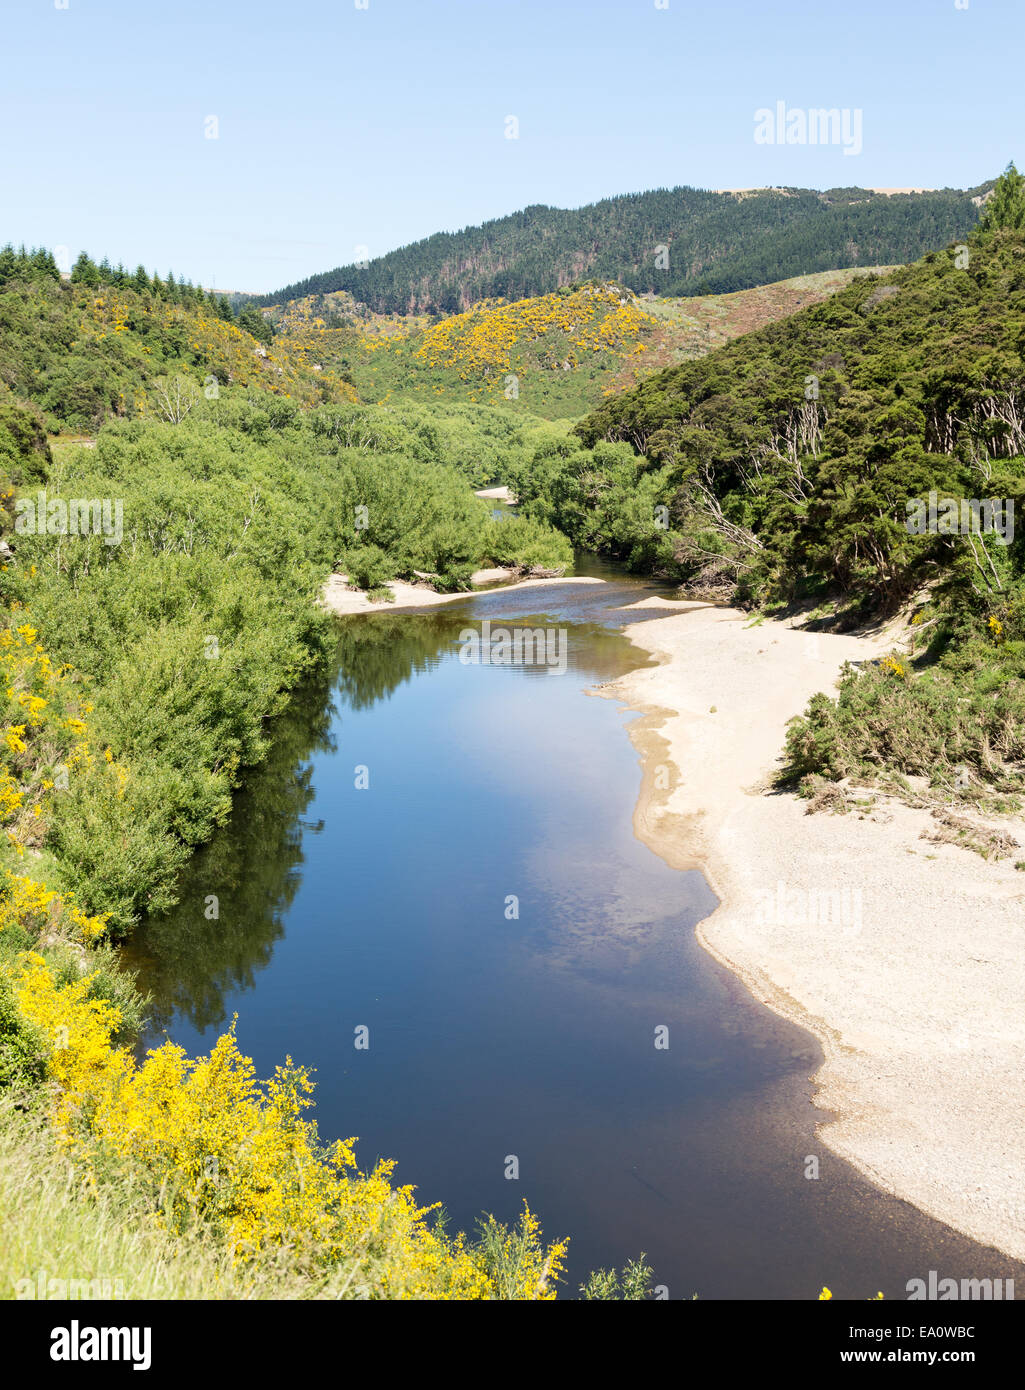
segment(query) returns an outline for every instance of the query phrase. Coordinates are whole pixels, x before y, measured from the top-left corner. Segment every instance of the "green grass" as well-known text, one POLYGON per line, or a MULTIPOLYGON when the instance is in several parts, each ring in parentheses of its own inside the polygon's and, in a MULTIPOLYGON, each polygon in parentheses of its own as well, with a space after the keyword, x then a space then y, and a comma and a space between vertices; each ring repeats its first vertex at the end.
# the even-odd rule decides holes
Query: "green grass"
MULTIPOLYGON (((0 1105, 0 1298, 167 1300, 373 1300, 384 1296, 385 1272, 398 1256, 403 1232, 390 1233, 386 1214, 373 1234, 373 1249, 360 1249, 326 1267, 307 1244, 301 1256, 287 1246, 269 1247, 243 1261, 236 1260, 227 1239, 208 1224, 172 1234, 161 1227, 161 1211, 154 1210, 152 1182, 123 1162, 91 1183, 56 1147, 53 1132, 40 1107, 21 1111, 8 1097, 0 1105)), ((481 1251, 495 1284, 495 1298, 513 1297, 530 1242, 522 1220, 511 1228, 489 1217, 482 1221, 471 1245, 481 1251)), ((652 1272, 642 1257, 619 1272, 598 1270, 579 1287, 584 1299, 639 1300, 648 1296, 652 1272)))
POLYGON ((8 1103, 0 1104, 0 1230, 0 1298, 38 1297, 40 1271, 45 1277, 43 1297, 114 1297, 132 1299, 292 1298, 304 1296, 302 1279, 289 1266, 286 1252, 243 1274, 233 1267, 228 1250, 208 1235, 172 1236, 156 1226, 141 1193, 126 1185, 101 1185, 91 1192, 69 1162, 56 1151, 49 1125, 38 1114, 21 1112, 8 1103))

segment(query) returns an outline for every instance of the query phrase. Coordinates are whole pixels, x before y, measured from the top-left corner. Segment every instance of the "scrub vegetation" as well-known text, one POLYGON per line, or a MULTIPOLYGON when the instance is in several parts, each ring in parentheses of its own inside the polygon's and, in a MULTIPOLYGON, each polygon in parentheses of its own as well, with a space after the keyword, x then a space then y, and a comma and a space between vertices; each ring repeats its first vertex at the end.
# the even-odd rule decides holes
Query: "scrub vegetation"
MULTIPOLYGON (((880 200, 859 190, 737 199, 688 191, 598 205, 595 218, 619 215, 622 233, 589 283, 562 277, 557 258, 572 233, 545 208, 520 215, 504 266, 483 260, 453 304, 448 239, 300 289, 309 297, 358 293, 352 320, 318 315, 324 301, 274 310, 82 257, 66 278, 45 251, 0 252, 0 1180, 0 1283, 6 1296, 29 1271, 118 1272, 128 1297, 554 1298, 567 1242, 545 1239, 529 1209, 509 1228, 489 1218, 471 1235, 450 1232, 441 1210, 394 1183, 389 1160, 361 1169, 354 1138, 323 1142, 310 1115, 312 1078, 290 1058, 261 1080, 228 1029, 204 1058, 171 1044, 135 1056, 148 999, 119 961, 117 944, 143 916, 174 904, 182 864, 225 822, 240 784, 274 759, 275 717, 324 666, 338 634, 317 600, 332 570, 374 591, 396 577, 464 590, 475 568, 570 569, 574 545, 764 612, 800 611, 843 626, 906 613, 913 654, 847 673, 836 698, 819 695, 789 729, 786 777, 834 808, 846 779, 998 809, 1016 806, 1025 756, 1025 539, 1016 532, 932 526, 938 499, 1000 499, 1005 522, 1025 496, 1025 182, 1012 167, 997 183, 978 226, 967 194, 880 200), (731 291, 760 277, 836 266, 834 237, 875 218, 880 232, 859 264, 924 257, 896 271, 808 288, 819 302, 631 384, 623 364, 655 350, 677 310, 636 299, 648 286, 634 255, 674 200, 693 212, 694 270, 669 292, 731 291), (509 484, 518 515, 499 522, 473 489, 509 484), (740 260, 724 252, 723 217, 760 231, 740 260), (561 396, 509 394, 509 379, 565 381, 561 396), (383 391, 356 384, 371 361, 389 364, 383 391), (554 237, 545 258, 529 250, 538 227, 554 237), (580 422, 541 418, 592 408, 580 422)), ((644 1298, 651 1273, 641 1258, 620 1272, 600 1270, 581 1288, 585 1298, 644 1298)), ((972 834, 949 812, 945 833, 967 844, 972 834)), ((769 318, 797 306, 776 294, 769 318)))

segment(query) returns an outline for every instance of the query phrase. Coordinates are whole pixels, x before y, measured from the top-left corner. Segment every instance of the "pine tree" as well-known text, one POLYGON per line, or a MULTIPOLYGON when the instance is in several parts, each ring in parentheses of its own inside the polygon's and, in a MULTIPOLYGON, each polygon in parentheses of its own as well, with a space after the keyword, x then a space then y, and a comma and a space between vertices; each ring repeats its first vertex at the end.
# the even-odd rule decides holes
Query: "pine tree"
POLYGON ((980 225, 986 230, 1006 228, 1019 230, 1025 227, 1025 175, 1018 172, 1012 160, 1004 172, 996 181, 992 194, 985 207, 980 225))
POLYGON ((59 281, 60 273, 52 253, 49 249, 40 247, 31 252, 30 263, 33 275, 52 278, 59 281))
POLYGON ((17 256, 12 245, 8 242, 0 252, 0 287, 15 276, 17 269, 17 256))
POLYGON ((100 282, 100 270, 84 250, 79 255, 72 269, 71 276, 72 283, 82 284, 89 288, 96 288, 100 282))

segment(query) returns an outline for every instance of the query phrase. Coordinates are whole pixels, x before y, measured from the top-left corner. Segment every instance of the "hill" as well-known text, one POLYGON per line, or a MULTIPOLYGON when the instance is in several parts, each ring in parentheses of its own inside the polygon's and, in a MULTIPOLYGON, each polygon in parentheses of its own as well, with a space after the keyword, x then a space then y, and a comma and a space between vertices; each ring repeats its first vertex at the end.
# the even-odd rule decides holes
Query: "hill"
POLYGON ((548 419, 576 419, 611 393, 625 389, 666 366, 701 355, 741 334, 825 297, 867 270, 829 271, 726 295, 678 299, 635 296, 631 290, 611 282, 589 282, 519 301, 489 300, 448 318, 373 314, 344 292, 309 296, 266 311, 279 330, 276 342, 312 366, 327 367, 356 387, 362 400, 384 403, 410 397, 447 403, 506 403, 548 419))
POLYGON ((166 414, 166 409, 180 410, 203 389, 210 399, 229 388, 252 388, 306 405, 355 399, 351 387, 329 373, 316 372, 274 339, 262 317, 250 307, 236 317, 224 299, 175 281, 98 267, 83 257, 69 279, 63 278, 48 251, 16 251, 9 246, 0 251, 0 392, 35 404, 50 430, 92 431, 109 418, 166 414))
MULTIPOLYGON (((905 501, 933 490, 958 497, 1018 495, 1025 442, 1019 416, 1025 384, 1025 243, 1019 230, 978 233, 966 254, 951 246, 878 280, 856 280, 825 302, 742 337, 708 357, 673 368, 602 404, 577 426, 584 443, 626 441, 653 465, 668 468, 666 500, 680 521, 720 540, 715 548, 745 595, 783 601, 831 591, 849 604, 894 607, 940 568, 985 592, 1000 592, 999 576, 944 537, 914 536, 904 527, 905 501)), ((702 551, 683 538, 677 551, 685 566, 702 551)), ((1013 568, 1020 541, 997 550, 1013 568)))
POLYGON ((517 300, 546 294, 586 278, 614 281, 638 293, 678 296, 728 292, 815 271, 911 261, 931 248, 965 236, 978 220, 978 198, 990 185, 970 191, 951 189, 889 195, 857 187, 819 191, 795 188, 716 192, 683 187, 619 196, 571 210, 540 205, 454 233, 439 233, 370 261, 317 274, 258 300, 263 305, 343 290, 375 312, 393 314, 458 313, 485 299, 517 300))
MULTIPOLYGON (((969 239, 873 282, 855 281, 827 301, 742 337, 703 359, 675 367, 606 402, 578 425, 579 451, 538 457, 514 479, 522 513, 555 524, 574 539, 684 578, 692 587, 765 609, 788 608, 840 625, 901 612, 908 653, 844 677, 837 700, 818 695, 789 732, 787 774, 816 791, 819 776, 881 783, 926 805, 933 794, 991 809, 1021 807, 1025 748, 1025 534, 1014 523, 1025 500, 1025 180, 1012 169, 1001 179, 983 224, 969 239)), ((986 854, 1008 852, 1001 842, 947 817, 948 837, 986 854)), ((827 793, 838 810, 851 805, 843 789, 827 793)))

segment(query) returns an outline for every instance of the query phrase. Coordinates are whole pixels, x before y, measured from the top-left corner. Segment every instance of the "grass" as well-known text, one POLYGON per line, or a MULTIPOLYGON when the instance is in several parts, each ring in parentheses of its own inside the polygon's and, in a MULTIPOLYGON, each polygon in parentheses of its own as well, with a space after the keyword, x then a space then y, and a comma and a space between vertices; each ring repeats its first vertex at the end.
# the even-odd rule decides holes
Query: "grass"
POLYGON ((181 1299, 278 1298, 303 1297, 302 1285, 284 1254, 241 1277, 233 1267, 228 1250, 208 1235, 176 1237, 156 1227, 141 1192, 125 1184, 88 1187, 67 1159, 58 1154, 49 1124, 38 1113, 16 1110, 9 1101, 0 1106, 0 1227, 5 1235, 0 1247, 0 1298, 38 1297, 42 1270, 44 1296, 174 1300, 181 1299))
MULTIPOLYGON (((113 1173, 90 1180, 56 1148, 52 1127, 38 1107, 22 1111, 10 1098, 0 1101, 0 1247, 0 1300, 20 1298, 158 1300, 366 1300, 384 1297, 382 1271, 391 1258, 387 1215, 373 1234, 374 1249, 360 1248, 328 1267, 286 1245, 272 1245, 239 1262, 229 1241, 208 1224, 198 1223, 186 1232, 162 1229, 163 1213, 153 1210, 151 1182, 141 1169, 136 1176, 121 1162, 113 1173)), ((526 1264, 528 1242, 522 1221, 511 1229, 490 1219, 480 1230, 481 1246, 494 1280, 496 1298, 516 1297, 516 1278, 526 1264)), ((634 1273, 630 1293, 602 1293, 600 1297, 641 1297, 646 1270, 634 1273)))

